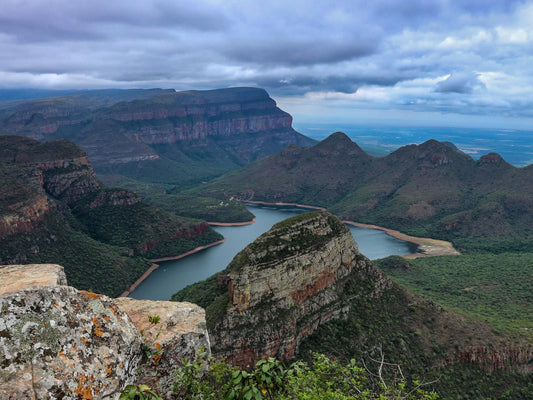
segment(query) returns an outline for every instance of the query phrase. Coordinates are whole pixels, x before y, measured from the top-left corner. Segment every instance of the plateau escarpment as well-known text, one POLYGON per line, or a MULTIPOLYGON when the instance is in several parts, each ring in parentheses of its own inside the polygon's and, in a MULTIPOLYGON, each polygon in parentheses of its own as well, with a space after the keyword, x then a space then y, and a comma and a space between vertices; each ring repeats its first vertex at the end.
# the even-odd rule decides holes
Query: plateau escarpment
POLYGON ((60 262, 64 264, 70 282, 79 288, 92 289, 108 294, 118 295, 139 277, 152 264, 145 258, 157 258, 177 255, 218 240, 220 236, 201 221, 186 219, 145 204, 134 193, 123 190, 102 188, 85 153, 73 143, 63 139, 56 141, 40 143, 32 139, 15 136, 0 136, 0 182, 4 195, 0 200, 0 262, 6 264, 30 262, 60 262))
POLYGON ((87 152, 99 174, 121 174, 136 179, 160 182, 188 182, 215 176, 241 166, 262 156, 276 152, 291 144, 307 146, 315 142, 293 130, 291 116, 277 107, 275 102, 263 89, 249 88, 232 88, 219 90, 178 92, 170 91, 155 91, 139 92, 137 100, 130 96, 118 96, 114 102, 103 94, 97 104, 103 104, 99 109, 88 103, 86 96, 74 95, 53 99, 39 100, 25 103, 4 111, 0 126, 0 134, 16 134, 43 140, 66 138, 74 141, 87 152))

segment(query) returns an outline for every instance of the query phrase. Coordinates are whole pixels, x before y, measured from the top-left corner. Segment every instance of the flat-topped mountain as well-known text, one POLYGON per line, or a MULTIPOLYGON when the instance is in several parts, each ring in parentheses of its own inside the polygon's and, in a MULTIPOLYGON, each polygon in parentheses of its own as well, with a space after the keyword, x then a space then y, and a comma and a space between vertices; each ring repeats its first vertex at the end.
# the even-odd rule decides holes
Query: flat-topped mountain
POLYGON ((72 140, 86 151, 98 174, 118 174, 139 180, 176 183, 191 182, 215 176, 242 166, 260 157, 277 152, 291 144, 308 146, 315 142, 293 130, 291 116, 277 107, 275 102, 263 89, 249 88, 231 88, 217 90, 176 92, 171 90, 97 91, 91 96, 91 92, 60 97, 23 102, 5 110, 0 115, 0 134, 13 134, 27 136, 41 141, 63 138, 72 140))
POLYGON ((41 263, 63 263, 69 281, 78 288, 97 290, 110 295, 119 295, 151 266, 147 259, 174 256, 223 238, 203 222, 181 217, 147 205, 135 194, 125 190, 103 188, 97 179, 86 153, 73 143, 64 139, 42 143, 32 139, 16 136, 0 136, 0 185, 2 192, 0 199, 0 264, 41 263))
POLYGON ((533 171, 530 167, 516 168, 506 162, 497 154, 492 153, 475 160, 449 144, 431 140, 419 145, 405 146, 384 157, 372 157, 366 154, 344 134, 336 133, 311 148, 290 147, 277 154, 259 160, 242 169, 203 186, 197 191, 205 195, 256 201, 298 203, 325 207, 345 219, 376 224, 413 233, 420 236, 432 236, 451 239, 470 237, 489 238, 499 236, 511 241, 517 239, 529 241, 529 230, 533 223, 533 171))

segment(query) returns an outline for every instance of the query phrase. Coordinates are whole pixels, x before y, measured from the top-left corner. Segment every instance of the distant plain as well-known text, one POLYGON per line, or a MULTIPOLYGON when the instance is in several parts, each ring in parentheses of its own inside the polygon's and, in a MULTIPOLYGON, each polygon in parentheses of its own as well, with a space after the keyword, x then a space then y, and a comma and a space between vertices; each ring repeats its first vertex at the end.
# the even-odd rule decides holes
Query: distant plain
POLYGON ((495 152, 501 155, 506 161, 515 166, 522 167, 533 164, 533 131, 510 129, 467 128, 451 127, 430 127, 361 125, 301 123, 295 121, 293 125, 297 131, 314 139, 319 140, 325 139, 328 135, 336 131, 342 131, 347 135, 369 154, 375 156, 384 156, 405 145, 422 143, 430 139, 452 142, 461 150, 475 159, 491 152, 495 152))

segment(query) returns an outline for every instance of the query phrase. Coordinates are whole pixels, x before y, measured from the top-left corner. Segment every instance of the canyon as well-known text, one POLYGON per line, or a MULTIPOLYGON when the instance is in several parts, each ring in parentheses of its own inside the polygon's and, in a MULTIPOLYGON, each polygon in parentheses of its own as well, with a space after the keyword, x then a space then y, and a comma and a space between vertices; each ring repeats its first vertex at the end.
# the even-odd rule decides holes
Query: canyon
POLYGON ((42 141, 64 138, 72 140, 86 151, 99 175, 114 174, 123 174, 131 178, 145 180, 156 177, 173 183, 215 176, 244 165, 258 158, 281 150, 290 144, 310 146, 315 141, 296 132, 292 127, 292 117, 277 107, 275 101, 261 88, 231 88, 217 90, 177 92, 170 90, 137 91, 137 97, 127 96, 127 91, 119 92, 114 102, 103 94, 95 104, 101 104, 100 109, 86 99, 91 95, 73 95, 49 99, 28 101, 3 111, 0 115, 0 134, 13 134, 30 137, 42 141), (184 169, 194 176, 169 171, 169 166, 173 169, 184 169))
POLYGON ((336 217, 323 210, 299 215, 278 223, 239 253, 224 270, 205 281, 193 285, 177 293, 173 300, 195 302, 206 309, 206 318, 213 354, 224 358, 237 365, 248 368, 267 356, 289 361, 295 357, 305 357, 308 351, 320 351, 342 359, 353 357, 378 357, 380 351, 386 351, 390 362, 401 362, 407 368, 416 360, 426 357, 424 362, 439 368, 471 368, 489 371, 508 369, 530 374, 533 348, 527 340, 514 340, 495 333, 489 325, 446 310, 432 302, 409 292, 395 283, 369 260, 361 255, 347 227, 336 217), (438 349, 438 355, 431 356, 438 349))
POLYGON ((203 309, 188 302, 140 301, 127 298, 116 299, 67 286, 62 266, 53 265, 17 265, 0 267, 0 277, 5 284, 0 296, 2 312, 0 319, 0 392, 7 399, 31 399, 46 394, 52 398, 116 398, 125 385, 135 382, 147 383, 167 398, 172 399, 173 367, 203 351, 242 367, 252 367, 258 360, 271 357, 287 360, 304 356, 310 349, 343 358, 356 356, 374 358, 386 351, 388 363, 403 360, 402 367, 408 375, 417 369, 411 364, 420 362, 442 374, 460 370, 472 376, 465 386, 453 380, 453 390, 463 391, 481 376, 507 374, 520 380, 532 373, 533 346, 494 333, 491 327, 445 310, 441 307, 398 286, 361 254, 348 229, 337 217, 323 211, 298 215, 277 224, 238 254, 223 272, 196 287, 193 292, 207 308, 203 309))
POLYGON ((62 262, 70 282, 78 288, 93 289, 109 294, 118 295, 133 283, 152 264, 146 259, 178 255, 222 238, 205 223, 181 217, 147 205, 134 193, 126 190, 105 188, 100 183, 85 152, 73 143, 64 139, 41 143, 35 140, 18 136, 0 136, 0 183, 5 194, 0 201, 0 264, 14 264, 32 262, 62 262), (95 254, 101 261, 92 260, 91 254, 95 254), (102 279, 101 273, 107 274, 106 280, 102 279))

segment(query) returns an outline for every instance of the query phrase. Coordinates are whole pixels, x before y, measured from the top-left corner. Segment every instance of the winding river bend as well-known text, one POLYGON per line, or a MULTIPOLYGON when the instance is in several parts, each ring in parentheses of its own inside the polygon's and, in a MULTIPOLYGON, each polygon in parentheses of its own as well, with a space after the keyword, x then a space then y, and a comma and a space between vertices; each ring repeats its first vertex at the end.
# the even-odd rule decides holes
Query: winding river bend
MULTIPOLYGON (((281 207, 255 206, 249 205, 249 209, 256 217, 256 222, 250 225, 240 226, 217 226, 213 228, 223 235, 227 240, 222 244, 207 249, 178 260, 159 262, 160 267, 152 272, 129 296, 136 299, 167 300, 177 291, 188 285, 204 279, 224 269, 237 253, 263 233, 269 230, 274 224, 292 216, 300 214, 310 210, 294 207, 281 207)), ((392 255, 403 255, 412 253, 416 250, 416 246, 410 243, 396 239, 379 230, 349 226, 354 238, 358 244, 360 252, 372 260, 392 255)))

